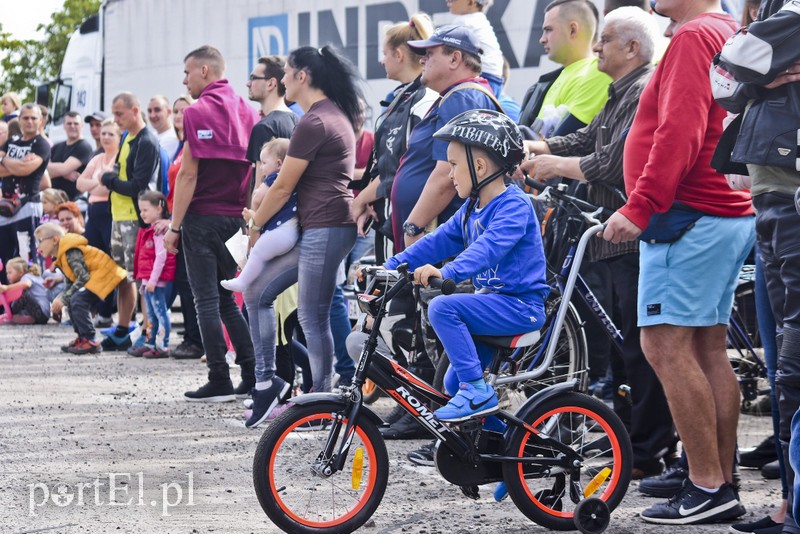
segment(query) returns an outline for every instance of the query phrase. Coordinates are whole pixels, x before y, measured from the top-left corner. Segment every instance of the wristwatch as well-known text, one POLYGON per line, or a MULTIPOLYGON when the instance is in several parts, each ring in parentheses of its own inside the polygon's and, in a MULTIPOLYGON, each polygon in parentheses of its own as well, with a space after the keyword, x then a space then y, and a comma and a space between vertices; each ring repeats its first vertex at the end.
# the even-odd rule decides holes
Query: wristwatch
POLYGON ((411 237, 415 237, 419 235, 424 232, 424 228, 417 225, 409 221, 407 221, 403 224, 402 228, 405 235, 411 237))
POLYGON ((181 233, 181 229, 179 228, 177 229, 172 226, 170 223, 168 227, 169 231, 180 234, 181 233))
POLYGON ((248 228, 253 230, 257 231, 257 232, 262 230, 262 226, 257 225, 254 223, 254 219, 250 219, 250 221, 248 223, 248 228))

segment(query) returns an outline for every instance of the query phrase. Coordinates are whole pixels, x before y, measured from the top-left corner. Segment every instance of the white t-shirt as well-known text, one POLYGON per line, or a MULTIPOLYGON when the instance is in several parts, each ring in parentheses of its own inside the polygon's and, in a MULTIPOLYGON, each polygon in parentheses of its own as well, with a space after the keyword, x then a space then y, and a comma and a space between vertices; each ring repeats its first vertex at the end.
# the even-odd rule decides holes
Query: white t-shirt
POLYGON ((178 147, 179 141, 175 132, 174 128, 171 127, 161 133, 156 133, 161 147, 164 148, 171 162, 174 157, 178 147))
POLYGON ((503 74, 503 58, 499 43, 490 22, 483 12, 478 12, 461 15, 455 15, 451 18, 453 24, 466 26, 474 31, 479 40, 484 53, 481 55, 481 59, 483 72, 502 78, 503 74))

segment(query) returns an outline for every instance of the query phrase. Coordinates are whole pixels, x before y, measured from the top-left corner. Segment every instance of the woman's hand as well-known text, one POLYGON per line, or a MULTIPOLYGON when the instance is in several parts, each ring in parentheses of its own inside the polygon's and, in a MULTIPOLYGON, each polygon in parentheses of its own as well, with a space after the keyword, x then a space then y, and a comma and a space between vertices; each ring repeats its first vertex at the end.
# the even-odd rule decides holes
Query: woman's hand
POLYGON ((250 248, 253 248, 261 234, 259 230, 256 230, 252 228, 251 228, 247 231, 249 231, 249 244, 250 248))

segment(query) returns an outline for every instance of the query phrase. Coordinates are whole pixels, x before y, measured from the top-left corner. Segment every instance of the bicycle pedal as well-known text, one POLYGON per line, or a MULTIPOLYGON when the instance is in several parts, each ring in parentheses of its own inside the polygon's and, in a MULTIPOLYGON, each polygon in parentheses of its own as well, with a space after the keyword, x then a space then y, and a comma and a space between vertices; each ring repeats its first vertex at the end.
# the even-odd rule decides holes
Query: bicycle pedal
POLYGON ((478 486, 459 486, 462 493, 467 497, 474 500, 478 500, 480 496, 479 494, 479 490, 478 486))

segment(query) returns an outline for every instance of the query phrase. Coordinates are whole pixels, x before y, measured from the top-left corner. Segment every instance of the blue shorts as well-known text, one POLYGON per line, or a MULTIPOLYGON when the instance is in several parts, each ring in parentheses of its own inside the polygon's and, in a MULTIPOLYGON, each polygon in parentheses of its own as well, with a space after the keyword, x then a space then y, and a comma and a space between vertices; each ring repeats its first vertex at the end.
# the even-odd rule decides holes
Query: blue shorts
POLYGON ((638 303, 638 326, 642 327, 665 324, 689 327, 705 327, 728 323, 741 266, 753 247, 755 239, 754 216, 732 218, 709 216, 704 216, 696 222, 695 226, 674 243, 657 244, 641 243, 638 303))

